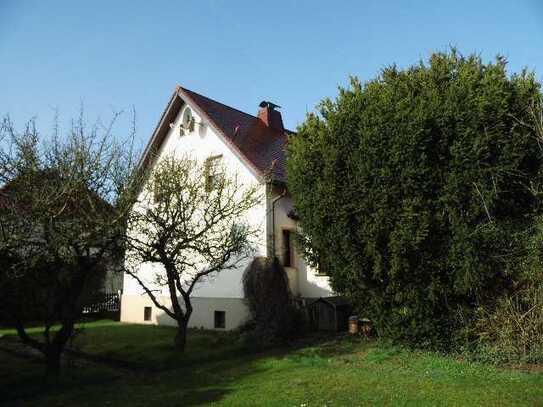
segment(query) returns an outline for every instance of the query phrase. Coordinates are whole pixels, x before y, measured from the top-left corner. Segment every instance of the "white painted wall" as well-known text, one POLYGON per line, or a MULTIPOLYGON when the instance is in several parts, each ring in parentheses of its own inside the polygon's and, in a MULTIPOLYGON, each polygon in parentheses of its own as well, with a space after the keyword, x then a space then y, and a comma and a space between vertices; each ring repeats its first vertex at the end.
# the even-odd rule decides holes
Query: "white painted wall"
MULTIPOLYGON (((332 289, 330 288, 329 277, 316 274, 316 270, 308 265, 300 254, 295 251, 293 257, 293 267, 286 270, 290 283, 295 295, 306 298, 312 298, 325 297, 333 295, 332 289), (295 283, 292 280, 297 279, 295 283)), ((293 210, 293 203, 291 198, 288 194, 276 201, 274 206, 275 216, 275 250, 278 257, 282 262, 283 248, 283 229, 297 230, 298 226, 296 221, 288 217, 288 213, 293 210)))
MULTIPOLYGON (((222 161, 227 172, 232 176, 237 175, 240 185, 252 185, 258 182, 257 176, 249 166, 245 164, 215 132, 208 124, 202 124, 202 119, 193 108, 192 111, 196 124, 193 132, 181 136, 179 128, 186 106, 181 109, 158 154, 159 158, 172 155, 180 157, 188 155, 203 162, 210 156, 222 155, 222 161)), ((246 260, 235 269, 223 271, 209 276, 196 286, 192 296, 197 297, 243 298, 242 275, 250 260, 246 260)), ((246 221, 260 231, 255 243, 255 255, 261 256, 266 255, 266 217, 265 186, 261 184, 262 203, 248 213, 246 221)), ((141 264, 139 273, 139 277, 150 284, 154 279, 155 273, 163 273, 161 266, 154 264, 141 264)), ((137 282, 131 276, 124 274, 124 295, 141 295, 143 291, 137 282)), ((153 289, 162 289, 162 295, 168 295, 168 287, 159 287, 154 284, 153 289)))
MULTIPOLYGON (((249 317, 248 309, 243 299, 235 298, 213 298, 193 297, 191 301, 194 311, 189 321, 189 327, 194 328, 215 329, 214 322, 214 311, 221 311, 225 312, 225 325, 224 330, 229 330, 234 329, 246 322, 249 317)), ((131 323, 154 324, 176 326, 176 321, 172 319, 165 313, 154 305, 148 296, 132 295, 123 295, 123 299, 121 303, 121 321, 131 323), (151 321, 144 321, 144 307, 151 307, 151 321)), ((157 299, 166 306, 170 307, 171 303, 169 297, 164 296, 157 299)))
MULTIPOLYGON (((189 326, 213 329, 213 313, 218 309, 226 312, 227 329, 232 329, 242 324, 248 317, 248 311, 244 301, 242 279, 245 269, 251 260, 247 259, 234 270, 226 270, 209 277, 196 287, 192 294, 194 310, 189 326)), ((196 123, 194 131, 181 137, 179 128, 184 112, 182 107, 158 154, 159 158, 171 155, 184 156, 189 155, 199 160, 203 161, 209 157, 221 154, 223 158, 223 164, 230 175, 236 174, 241 184, 248 185, 258 182, 258 178, 253 169, 236 154, 208 124, 200 125, 202 118, 198 116, 196 108, 192 110, 196 123)), ((314 269, 307 266, 302 256, 294 252, 293 266, 286 270, 292 290, 296 296, 307 298, 327 297, 333 294, 330 288, 328 276, 318 276, 314 269)), ((125 273, 121 317, 121 321, 143 323, 143 310, 145 306, 152 306, 153 316, 151 323, 166 324, 174 322, 155 307, 136 281, 125 273)), ((255 256, 266 256, 268 239, 272 235, 265 229, 272 214, 269 200, 263 199, 261 204, 254 208, 248 213, 247 220, 253 227, 257 227, 260 231, 255 244, 255 256)), ((274 230, 276 255, 281 259, 282 253, 282 228, 296 231, 297 223, 286 215, 292 210, 292 199, 287 195, 276 202, 274 206, 274 230)), ((160 287, 152 283, 157 273, 164 274, 161 266, 154 264, 141 264, 138 275, 154 289, 162 290, 157 295, 164 301, 164 305, 169 305, 169 296, 167 287, 160 287)), ((260 184, 262 196, 265 199, 266 185, 260 184)))

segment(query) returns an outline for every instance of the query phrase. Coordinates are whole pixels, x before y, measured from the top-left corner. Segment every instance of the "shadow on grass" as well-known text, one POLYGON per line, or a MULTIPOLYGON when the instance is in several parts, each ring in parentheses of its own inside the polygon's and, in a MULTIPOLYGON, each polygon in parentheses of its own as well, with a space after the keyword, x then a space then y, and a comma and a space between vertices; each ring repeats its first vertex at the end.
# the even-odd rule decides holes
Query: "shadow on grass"
POLYGON ((88 405, 118 404, 133 405, 202 405, 219 401, 235 390, 246 377, 263 374, 268 368, 265 363, 259 363, 262 358, 289 359, 298 363, 320 363, 321 359, 335 356, 352 351, 350 341, 333 339, 328 335, 316 335, 294 343, 287 347, 276 348, 257 353, 248 351, 236 333, 193 330, 189 332, 186 353, 181 354, 172 347, 175 330, 167 327, 116 324, 116 325, 95 326, 82 332, 74 342, 75 350, 90 355, 96 363, 81 360, 73 367, 65 370, 61 381, 54 387, 43 382, 43 365, 35 361, 21 359, 0 353, 0 403, 10 403, 14 405, 73 405, 78 403, 88 405))
POLYGON ((0 369, 0 405, 37 405, 41 406, 74 405, 117 405, 122 403, 126 405, 178 405, 189 406, 202 405, 220 400, 231 392, 245 376, 261 374, 266 370, 254 365, 249 366, 241 359, 237 359, 234 363, 225 361, 218 363, 204 363, 196 369, 187 366, 151 374, 136 374, 132 375, 102 366, 79 365, 71 368, 65 368, 61 377, 57 383, 48 383, 43 377, 43 365, 35 360, 20 359, 2 352, 0 358, 2 365, 0 369))
POLYGON ((0 401, 0 405, 7 405, 7 403, 14 403, 14 405, 25 405, 26 401, 35 400, 57 394, 61 392, 68 392, 80 389, 82 386, 98 386, 109 383, 119 377, 115 372, 102 367, 84 366, 82 370, 80 365, 73 368, 66 366, 62 376, 56 383, 48 382, 45 378, 45 364, 38 358, 23 358, 4 351, 0 351, 0 401))

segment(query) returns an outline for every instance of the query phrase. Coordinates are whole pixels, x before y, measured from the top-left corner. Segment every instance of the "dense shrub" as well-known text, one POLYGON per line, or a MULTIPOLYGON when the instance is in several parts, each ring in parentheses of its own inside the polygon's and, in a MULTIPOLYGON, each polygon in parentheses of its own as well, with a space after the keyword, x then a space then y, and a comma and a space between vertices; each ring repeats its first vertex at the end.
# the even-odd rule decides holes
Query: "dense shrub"
POLYGON ((494 362, 518 362, 539 363, 543 362, 543 274, 540 269, 543 262, 543 224, 539 222, 539 226, 531 239, 527 240, 527 254, 523 262, 518 265, 523 275, 512 292, 500 297, 492 309, 481 308, 477 310, 477 316, 473 331, 476 335, 475 346, 468 347, 477 359, 494 362))
POLYGON ((533 232, 534 218, 542 212, 537 191, 541 183, 541 155, 530 120, 530 106, 540 94, 540 87, 532 73, 523 72, 509 77, 503 57, 485 65, 478 56, 463 57, 454 51, 432 55, 428 61, 401 71, 395 66, 384 69, 379 77, 364 84, 354 77, 349 88, 340 90, 336 100, 324 99, 319 108, 319 114, 309 114, 296 135, 290 138, 288 156, 288 182, 305 236, 302 240, 307 257, 314 263, 325 263, 334 289, 350 298, 360 313, 371 317, 380 335, 420 345, 447 348, 460 333, 470 332, 477 308, 494 309, 497 299, 514 290, 522 274, 519 266, 529 249, 526 244, 533 232))
POLYGON ((289 289, 287 275, 277 258, 271 259, 264 257, 256 257, 245 272, 243 280, 244 291, 247 304, 252 318, 245 328, 246 338, 251 347, 262 348, 294 338, 302 332, 304 326, 304 322, 301 311, 296 307, 289 289))
POLYGON ((512 295, 507 295, 499 299, 496 307, 493 312, 488 312, 484 309, 480 310, 481 315, 477 320, 475 331, 479 335, 477 345, 474 353, 478 359, 499 363, 504 362, 516 362, 539 363, 543 362, 543 286, 531 286, 512 295))

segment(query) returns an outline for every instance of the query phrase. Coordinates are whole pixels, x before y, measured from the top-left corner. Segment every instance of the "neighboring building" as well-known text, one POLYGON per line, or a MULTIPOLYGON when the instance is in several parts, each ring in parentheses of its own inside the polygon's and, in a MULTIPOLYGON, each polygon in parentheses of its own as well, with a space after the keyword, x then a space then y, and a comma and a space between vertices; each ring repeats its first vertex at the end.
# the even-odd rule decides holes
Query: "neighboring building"
MULTIPOLYGON (((285 149, 288 135, 295 134, 284 129, 281 114, 276 110, 277 106, 269 102, 261 102, 257 116, 248 114, 178 86, 174 92, 143 155, 140 165, 146 167, 151 166, 164 155, 188 155, 209 163, 214 167, 223 166, 227 171, 235 173, 243 183, 259 183, 266 200, 248 214, 248 222, 261 230, 256 256, 269 256, 273 252, 284 263, 292 293, 301 299, 314 299, 333 295, 326 276, 309 267, 295 248, 292 234, 298 228, 291 199, 286 188, 285 149)), ((250 261, 246 261, 236 269, 222 272, 202 282, 193 292, 192 299, 194 310, 188 326, 194 327, 234 329, 248 319, 248 311, 243 298, 242 276, 250 261)), ((125 273, 121 312, 121 320, 125 322, 172 324, 176 323, 158 309, 145 294, 137 282, 125 273)), ((142 264, 138 275, 148 281, 153 281, 153 275, 161 272, 157 265, 142 264)), ((160 299, 164 305, 169 302, 167 288, 155 287, 162 290, 160 299)))

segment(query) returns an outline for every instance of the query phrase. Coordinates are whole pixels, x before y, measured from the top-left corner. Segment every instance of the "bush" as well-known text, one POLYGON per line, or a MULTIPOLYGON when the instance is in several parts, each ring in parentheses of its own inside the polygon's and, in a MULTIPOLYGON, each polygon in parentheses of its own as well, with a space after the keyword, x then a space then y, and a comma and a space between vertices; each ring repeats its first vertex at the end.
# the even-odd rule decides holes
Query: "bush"
POLYGON ((21 260, 5 253, 0 253, 0 323, 7 326, 15 326, 16 320, 24 325, 35 324, 39 325, 61 323, 67 311, 73 308, 74 318, 79 318, 84 305, 97 296, 107 271, 104 266, 100 264, 95 266, 95 272, 89 275, 86 280, 86 284, 79 297, 76 301, 67 295, 68 288, 75 280, 73 270, 64 262, 35 255, 33 259, 33 267, 27 267, 24 273, 17 268, 21 260))
POLYGON ((541 213, 540 200, 534 193, 541 185, 541 154, 531 122, 530 105, 540 94, 540 87, 533 74, 524 72, 509 77, 503 57, 485 65, 478 56, 463 57, 454 51, 432 55, 428 61, 401 71, 394 66, 384 69, 379 77, 364 84, 354 77, 349 88, 340 90, 336 100, 324 99, 319 108, 319 114, 309 114, 288 145, 288 183, 301 224, 305 254, 313 264, 325 263, 334 289, 349 298, 358 311, 369 315, 380 335, 421 346, 449 348, 457 337, 473 324, 477 308, 494 309, 498 299, 513 291, 522 277, 519 265, 526 254, 526 241, 533 233, 534 219, 541 213))
POLYGON ((499 300, 495 310, 490 313, 483 309, 480 310, 480 316, 475 327, 478 334, 477 358, 499 363, 504 362, 515 362, 538 363, 543 362, 543 287, 539 285, 524 289, 512 295, 507 295, 499 300))
MULTIPOLYGON (((532 238, 527 241, 527 254, 524 262, 518 265, 524 276, 519 282, 514 292, 499 298, 494 308, 489 310, 484 308, 477 309, 477 318, 473 330, 476 337, 475 347, 471 347, 474 351, 474 355, 476 359, 494 362, 518 362, 539 363, 543 362, 543 274, 540 267, 543 262, 543 228, 539 226, 532 238)), ((542 225, 542 221, 538 220, 538 225, 542 225)))
POLYGON ((257 349, 284 342, 297 336, 303 331, 304 321, 301 311, 296 307, 289 289, 287 275, 277 258, 271 259, 264 257, 256 257, 244 273, 243 283, 246 301, 252 318, 244 328, 246 341, 252 347, 257 349))

